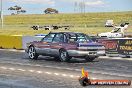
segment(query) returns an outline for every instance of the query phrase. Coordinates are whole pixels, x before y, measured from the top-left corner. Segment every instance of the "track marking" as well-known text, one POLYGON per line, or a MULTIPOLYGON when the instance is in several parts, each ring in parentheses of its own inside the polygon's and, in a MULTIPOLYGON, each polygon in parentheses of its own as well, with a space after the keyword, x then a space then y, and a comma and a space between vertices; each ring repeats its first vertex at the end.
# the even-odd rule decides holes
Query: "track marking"
POLYGON ((92 78, 90 79, 96 80, 98 78, 92 78))
POLYGON ((67 75, 66 74, 62 74, 62 76, 66 77, 67 75))
POLYGON ((58 76, 59 75, 61 74, 58 73, 53 73, 58 76))
POLYGON ((76 76, 78 78, 81 76, 76 76))
POLYGON ((70 75, 71 78, 75 77, 73 76, 75 75, 70 75))
MULTIPOLYGON (((127 77, 132 77, 132 75, 128 74, 121 74, 109 72, 105 72, 92 70, 89 69, 88 71, 94 74, 97 74, 95 73, 99 74, 112 75, 122 76, 127 77)), ((45 67, 55 69, 65 70, 74 71, 81 72, 81 69, 77 69, 69 68, 58 67, 52 66, 46 66, 40 65, 37 67, 45 67)), ((23 63, 17 65, 25 65, 30 66, 34 66, 36 65, 28 64, 21 64, 23 63)), ((130 73, 132 71, 126 71, 130 73)), ((18 64, 16 63, 11 63, 14 64, 18 64)), ((8 68, 4 68, 2 69, 6 69, 8 68)), ((24 71, 26 70, 21 70, 24 71)), ((49 74, 51 73, 46 73, 49 74)), ((72 77, 71 75, 70 77, 72 77)), ((1 63, 1 62, 0 61, 0 63, 1 63)))
POLYGON ((30 72, 36 72, 33 70, 27 70, 30 72))
POLYGON ((50 72, 45 72, 45 73, 51 75, 49 74, 53 74, 50 72))
POLYGON ((21 69, 16 69, 19 71, 23 71, 23 72, 27 70, 21 69))
POLYGON ((25 71, 37 74, 41 74, 44 73, 49 75, 53 74, 55 76, 67 77, 72 78, 79 78, 81 76, 69 75, 62 73, 63 74, 58 73, 46 72, 34 70, 31 69, 29 70, 20 69, 22 68, 16 69, 11 67, 9 68, 3 66, 1 67, 0 68, 6 70, 16 71, 27 72, 25 71))
POLYGON ((8 68, 4 67, 0 67, 2 69, 6 70, 8 68))
POLYGON ((117 57, 113 57, 103 56, 98 57, 102 59, 106 59, 119 60, 123 60, 132 61, 132 58, 125 58, 117 57))
POLYGON ((6 51, 17 52, 21 52, 19 53, 25 52, 25 50, 21 50, 11 49, 0 49, 0 51, 6 51))
POLYGON ((37 71, 37 73, 42 74, 40 73, 44 73, 41 71, 37 71))
POLYGON ((13 68, 9 68, 9 70, 15 71, 17 69, 13 68))

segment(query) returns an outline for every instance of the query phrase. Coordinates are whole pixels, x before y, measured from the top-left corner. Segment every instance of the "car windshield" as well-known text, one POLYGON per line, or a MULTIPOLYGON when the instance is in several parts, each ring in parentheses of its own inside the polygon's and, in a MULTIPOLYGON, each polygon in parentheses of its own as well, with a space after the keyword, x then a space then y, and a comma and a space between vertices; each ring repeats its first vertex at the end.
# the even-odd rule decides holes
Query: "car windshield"
POLYGON ((90 37, 89 36, 82 33, 78 33, 74 34, 70 34, 69 37, 69 41, 72 42, 88 42, 92 41, 90 37))

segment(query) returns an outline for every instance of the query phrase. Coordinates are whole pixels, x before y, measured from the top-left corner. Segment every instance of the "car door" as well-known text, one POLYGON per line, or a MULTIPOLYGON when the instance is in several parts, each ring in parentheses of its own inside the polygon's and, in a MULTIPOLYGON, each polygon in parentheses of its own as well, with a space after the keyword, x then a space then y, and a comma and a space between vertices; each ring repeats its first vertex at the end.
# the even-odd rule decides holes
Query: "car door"
POLYGON ((51 44, 51 54, 55 55, 59 55, 59 49, 62 48, 63 48, 64 38, 64 34, 63 33, 60 33, 56 34, 51 44))
POLYGON ((51 43, 52 43, 54 36, 55 38, 55 33, 51 33, 49 34, 42 39, 39 45, 39 51, 42 55, 43 54, 49 55, 51 51, 51 43))

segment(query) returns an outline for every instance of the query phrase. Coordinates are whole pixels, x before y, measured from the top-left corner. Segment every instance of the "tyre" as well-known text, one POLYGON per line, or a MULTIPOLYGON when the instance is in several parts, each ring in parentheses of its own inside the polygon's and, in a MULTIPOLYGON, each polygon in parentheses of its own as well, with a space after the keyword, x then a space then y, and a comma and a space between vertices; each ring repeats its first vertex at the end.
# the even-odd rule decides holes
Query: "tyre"
POLYGON ((37 54, 35 49, 34 46, 30 46, 28 50, 28 55, 30 59, 36 60, 37 59, 39 55, 37 54))
POLYGON ((98 57, 86 57, 85 60, 89 62, 91 62, 98 57))
POLYGON ((66 50, 60 50, 60 52, 59 57, 60 61, 64 62, 68 62, 71 58, 71 56, 70 58, 66 50))
POLYGON ((35 26, 31 27, 34 29, 32 30, 35 30, 35 26))

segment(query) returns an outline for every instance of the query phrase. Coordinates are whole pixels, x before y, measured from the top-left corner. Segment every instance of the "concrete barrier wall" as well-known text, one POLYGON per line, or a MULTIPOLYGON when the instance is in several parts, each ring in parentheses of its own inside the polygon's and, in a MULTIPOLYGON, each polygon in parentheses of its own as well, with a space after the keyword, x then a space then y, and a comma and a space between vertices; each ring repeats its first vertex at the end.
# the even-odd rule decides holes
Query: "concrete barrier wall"
POLYGON ((21 43, 22 39, 22 36, 18 35, 0 35, 0 48, 11 49, 22 49, 22 41, 21 43))
POLYGON ((26 44, 30 42, 36 41, 40 41, 44 36, 28 36, 14 35, 0 35, 0 48, 7 49, 26 49, 26 44))

